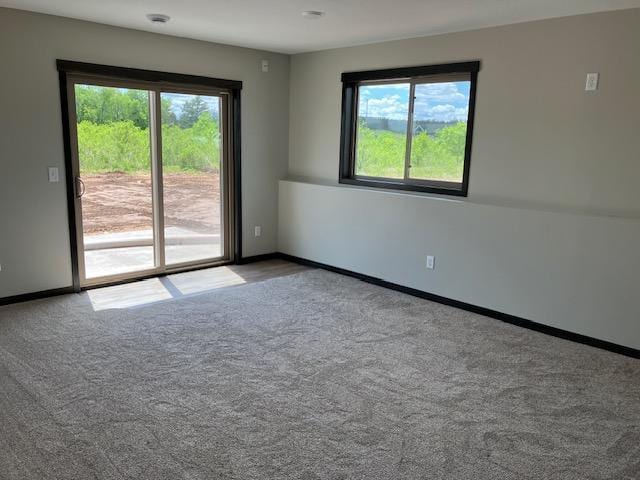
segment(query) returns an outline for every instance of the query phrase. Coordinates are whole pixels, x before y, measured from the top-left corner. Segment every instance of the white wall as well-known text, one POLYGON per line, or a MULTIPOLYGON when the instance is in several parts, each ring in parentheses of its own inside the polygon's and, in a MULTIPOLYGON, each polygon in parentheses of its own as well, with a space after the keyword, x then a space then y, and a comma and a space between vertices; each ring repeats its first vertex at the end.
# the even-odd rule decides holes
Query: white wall
POLYGON ((591 336, 640 349, 640 310, 637 299, 640 289, 640 223, 640 137, 640 9, 623 11, 550 20, 482 30, 296 55, 291 59, 290 96, 289 180, 280 183, 279 250, 288 253, 591 336), (432 196, 383 192, 337 185, 341 94, 340 73, 347 71, 476 60, 483 61, 479 75, 469 194, 467 199, 450 200, 432 196), (594 93, 583 91, 587 71, 601 73, 601 89, 594 93), (423 265, 426 254, 436 254, 436 271, 427 271, 423 265))
POLYGON ((636 348, 640 348, 640 305, 638 301, 640 262, 640 220, 489 205, 388 192, 283 180, 280 184, 280 251, 300 257, 366 274, 392 282, 601 339, 636 348), (428 271, 425 267, 427 253, 436 257, 435 269, 428 271))
POLYGON ((64 159, 58 79, 55 60, 61 59, 224 78, 243 81, 242 109, 243 254, 247 256, 270 252, 276 248, 277 222, 277 180, 285 175, 287 166, 289 56, 165 36, 68 19, 0 8, 0 200, 0 297, 69 286, 71 279, 65 184, 47 184, 47 166, 64 167, 64 159), (272 70, 267 74, 261 72, 261 59, 270 60, 272 70), (262 225, 262 237, 253 237, 253 225, 262 225))

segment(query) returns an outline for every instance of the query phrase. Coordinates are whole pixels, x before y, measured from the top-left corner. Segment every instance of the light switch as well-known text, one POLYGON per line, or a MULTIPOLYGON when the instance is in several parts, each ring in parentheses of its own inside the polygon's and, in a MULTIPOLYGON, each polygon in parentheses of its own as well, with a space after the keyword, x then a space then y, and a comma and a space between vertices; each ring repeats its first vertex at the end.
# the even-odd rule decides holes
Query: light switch
POLYGON ((56 167, 48 167, 48 181, 51 183, 58 183, 59 181, 59 169, 56 167))
POLYGON ((435 257, 430 255, 426 257, 426 268, 429 269, 433 270, 435 267, 435 257))
POLYGON ((588 73, 587 76, 585 90, 588 91, 594 91, 598 89, 599 78, 599 74, 597 73, 588 73))
POLYGON ((262 60, 262 65, 261 63, 262 71, 262 72, 267 73, 269 72, 269 61, 265 59, 266 60, 262 60))

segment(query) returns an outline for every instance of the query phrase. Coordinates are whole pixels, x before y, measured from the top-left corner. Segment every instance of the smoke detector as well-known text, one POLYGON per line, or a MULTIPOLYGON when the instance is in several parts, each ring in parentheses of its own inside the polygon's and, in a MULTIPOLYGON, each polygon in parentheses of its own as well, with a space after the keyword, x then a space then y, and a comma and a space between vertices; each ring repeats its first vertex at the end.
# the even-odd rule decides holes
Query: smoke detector
POLYGON ((163 24, 167 23, 170 19, 171 18, 167 15, 155 13, 151 13, 146 15, 147 19, 150 21, 155 24, 163 24))
POLYGON ((305 11, 301 13, 304 18, 312 20, 322 18, 325 14, 326 13, 322 11, 318 11, 308 10, 310 11, 305 11))

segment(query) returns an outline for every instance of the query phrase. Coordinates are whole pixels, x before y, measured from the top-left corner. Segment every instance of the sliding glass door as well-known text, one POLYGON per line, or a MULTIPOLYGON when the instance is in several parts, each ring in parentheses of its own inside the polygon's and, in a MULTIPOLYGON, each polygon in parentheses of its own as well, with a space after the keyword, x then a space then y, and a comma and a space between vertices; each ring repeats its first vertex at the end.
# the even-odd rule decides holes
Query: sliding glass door
POLYGON ((223 211, 221 199, 223 187, 221 174, 224 146, 221 116, 224 101, 218 96, 161 92, 162 114, 162 146, 164 245, 165 260, 167 265, 172 265, 218 257, 223 254, 223 211))
POLYGON ((81 286, 91 286, 203 265, 213 265, 230 259, 229 238, 231 216, 228 144, 228 92, 173 85, 157 85, 94 77, 69 76, 67 82, 75 196, 76 230, 78 249, 78 267, 81 286))

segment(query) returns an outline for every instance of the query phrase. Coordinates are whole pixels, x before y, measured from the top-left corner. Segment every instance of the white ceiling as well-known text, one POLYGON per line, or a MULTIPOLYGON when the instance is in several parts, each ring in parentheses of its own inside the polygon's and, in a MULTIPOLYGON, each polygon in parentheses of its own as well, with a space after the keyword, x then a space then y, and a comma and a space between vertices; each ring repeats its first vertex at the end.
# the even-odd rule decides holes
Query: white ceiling
POLYGON ((640 0, 0 0, 0 6, 22 9, 177 36, 287 53, 295 53, 395 39, 430 35, 556 17, 618 9, 640 7, 640 0), (167 25, 153 25, 144 17, 148 13, 162 13, 173 17, 167 25), (327 13, 323 18, 316 20, 304 19, 301 14, 305 10, 320 10, 327 13))

